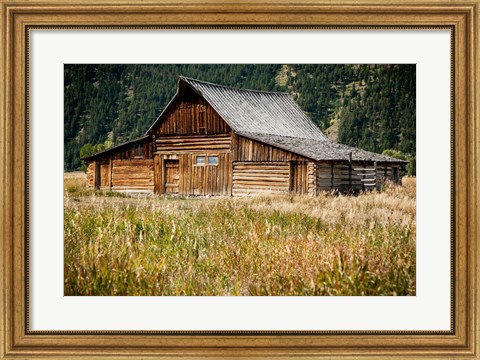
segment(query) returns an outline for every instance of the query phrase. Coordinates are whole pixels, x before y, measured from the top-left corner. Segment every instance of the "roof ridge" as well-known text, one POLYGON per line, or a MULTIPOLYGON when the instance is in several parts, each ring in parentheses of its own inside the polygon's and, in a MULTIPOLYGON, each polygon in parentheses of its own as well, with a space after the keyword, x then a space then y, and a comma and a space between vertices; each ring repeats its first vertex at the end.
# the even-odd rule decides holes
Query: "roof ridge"
POLYGON ((291 94, 287 92, 280 92, 270 91, 258 90, 242 88, 231 86, 220 84, 209 82, 180 75, 178 75, 179 79, 197 82, 218 87, 226 88, 227 89, 243 91, 247 92, 262 93, 268 94, 283 95, 291 96, 291 94))
POLYGON ((326 137, 321 139, 317 139, 315 138, 298 136, 284 135, 274 134, 262 132, 255 132, 243 131, 239 131, 235 133, 242 134, 264 135, 271 136, 275 136, 287 138, 298 139, 302 139, 318 141, 327 141, 332 142, 331 140, 326 137))

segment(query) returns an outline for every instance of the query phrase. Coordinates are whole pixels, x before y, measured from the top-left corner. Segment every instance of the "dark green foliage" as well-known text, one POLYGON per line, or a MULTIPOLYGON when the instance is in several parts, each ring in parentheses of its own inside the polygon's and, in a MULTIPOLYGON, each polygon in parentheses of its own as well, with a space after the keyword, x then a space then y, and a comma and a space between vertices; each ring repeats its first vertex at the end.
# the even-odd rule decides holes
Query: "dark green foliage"
POLYGON ((382 152, 382 155, 384 155, 398 159, 403 160, 407 160, 406 156, 401 151, 397 150, 389 149, 387 149, 382 152))
POLYGON ((364 65, 353 67, 354 71, 353 82, 342 92, 343 98, 343 106, 339 111, 340 124, 338 138, 339 142, 358 147, 375 152, 381 152, 386 149, 399 150, 407 156, 414 156, 416 152, 416 135, 415 131, 416 123, 415 113, 416 103, 416 80, 415 65, 364 65))
POLYGON ((400 150, 408 156, 415 156, 415 65, 321 65, 311 64, 289 65, 263 64, 231 64, 225 65, 191 64, 126 65, 114 64, 66 64, 64 70, 64 170, 72 170, 81 168, 80 152, 87 143, 98 150, 106 144, 117 144, 143 135, 175 94, 178 74, 215 83, 244 88, 271 91, 290 92, 303 110, 324 130, 339 120, 338 140, 343 143, 377 152, 387 149, 400 150), (280 75, 284 76, 283 82, 279 80, 280 75))

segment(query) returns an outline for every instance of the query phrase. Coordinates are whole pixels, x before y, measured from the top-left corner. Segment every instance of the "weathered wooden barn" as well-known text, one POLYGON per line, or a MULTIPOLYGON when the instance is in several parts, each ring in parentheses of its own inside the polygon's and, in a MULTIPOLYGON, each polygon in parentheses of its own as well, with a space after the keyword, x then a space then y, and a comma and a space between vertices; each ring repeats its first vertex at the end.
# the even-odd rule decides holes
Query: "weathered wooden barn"
POLYGON ((328 139, 287 93, 268 92, 233 88, 179 76, 177 92, 170 102, 143 137, 116 146, 83 159, 87 164, 87 186, 91 188, 130 192, 148 192, 162 194, 201 195, 228 195, 239 196, 263 194, 304 194, 315 195, 321 191, 352 191, 378 188, 387 180, 401 184, 401 171, 404 161, 336 143, 328 139))

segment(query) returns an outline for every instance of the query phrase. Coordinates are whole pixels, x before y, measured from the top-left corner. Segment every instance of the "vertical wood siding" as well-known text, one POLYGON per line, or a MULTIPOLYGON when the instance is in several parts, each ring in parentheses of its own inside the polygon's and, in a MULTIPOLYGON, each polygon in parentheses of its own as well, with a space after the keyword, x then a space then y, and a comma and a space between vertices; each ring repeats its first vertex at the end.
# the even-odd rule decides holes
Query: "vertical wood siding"
POLYGON ((184 136, 162 136, 157 138, 155 144, 155 191, 160 194, 165 193, 167 189, 165 188, 166 174, 165 161, 173 158, 178 159, 179 167, 179 176, 178 193, 184 195, 196 195, 200 196, 213 195, 231 195, 231 190, 232 182, 231 177, 232 173, 231 148, 231 135, 212 135, 208 136, 202 135, 186 135, 184 136), (218 164, 208 164, 208 156, 213 156, 218 158, 218 164), (205 164, 196 164, 196 156, 205 156, 205 164))
POLYGON ((307 162, 301 161, 292 161, 290 169, 290 191, 295 194, 303 195, 308 193, 308 166, 307 162))
POLYGON ((107 157, 116 160, 139 159, 153 159, 153 145, 150 139, 148 141, 144 141, 139 143, 133 144, 123 147, 123 146, 112 154, 107 157), (141 155, 136 155, 134 150, 138 147, 141 148, 141 155))
POLYGON ((227 124, 205 100, 189 88, 184 88, 181 93, 168 107, 154 130, 155 135, 206 134, 226 134, 231 132, 230 128, 227 124))
POLYGON ((258 141, 249 139, 242 136, 234 135, 233 145, 234 161, 253 161, 255 162, 272 161, 307 160, 305 157, 278 148, 258 141))
POLYGON ((100 164, 100 189, 103 190, 110 190, 110 163, 104 163, 100 164))

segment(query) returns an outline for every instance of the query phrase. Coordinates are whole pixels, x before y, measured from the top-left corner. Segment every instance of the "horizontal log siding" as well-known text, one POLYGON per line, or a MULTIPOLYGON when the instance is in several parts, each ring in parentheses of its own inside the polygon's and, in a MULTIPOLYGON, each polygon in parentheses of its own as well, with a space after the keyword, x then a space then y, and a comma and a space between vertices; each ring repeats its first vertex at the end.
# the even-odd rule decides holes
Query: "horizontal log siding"
POLYGON ((90 162, 87 167, 86 176, 86 185, 89 189, 94 187, 94 162, 90 162))
POLYGON ((333 189, 332 182, 332 170, 331 163, 327 162, 321 162, 317 163, 317 190, 320 191, 329 191, 333 189))
POLYGON ((219 135, 213 136, 176 136, 160 137, 155 140, 156 149, 156 153, 171 153, 194 152, 217 151, 230 151, 231 145, 231 135, 219 135))
POLYGON ((233 145, 234 161, 252 161, 256 162, 267 161, 279 161, 302 160, 310 160, 304 157, 258 141, 253 140, 240 136, 234 135, 233 145))
POLYGON ((153 192, 154 188, 154 179, 153 160, 140 160, 114 160, 112 166, 112 190, 117 191, 132 191, 153 192))
POLYGON ((286 194, 289 192, 290 178, 290 162, 265 163, 257 162, 233 162, 233 180, 232 195, 237 196, 265 195, 270 194, 286 194))
POLYGON ((207 102, 201 97, 190 89, 183 89, 181 94, 171 103, 154 130, 155 135, 176 134, 222 134, 230 133, 230 128, 227 124, 207 102))

